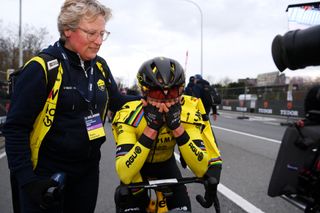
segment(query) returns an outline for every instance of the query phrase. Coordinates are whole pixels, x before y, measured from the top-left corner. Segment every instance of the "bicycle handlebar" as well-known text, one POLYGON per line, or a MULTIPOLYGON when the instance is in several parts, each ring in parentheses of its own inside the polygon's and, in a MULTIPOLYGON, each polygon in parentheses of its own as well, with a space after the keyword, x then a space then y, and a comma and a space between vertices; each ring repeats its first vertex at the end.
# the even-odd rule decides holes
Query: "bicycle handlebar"
POLYGON ((179 185, 193 183, 202 183, 203 185, 204 181, 203 178, 193 177, 185 177, 181 178, 174 178, 166 179, 150 180, 146 182, 130 183, 132 184, 125 185, 130 189, 136 188, 153 189, 157 189, 162 187, 166 187, 175 185, 179 185))
MULTIPOLYGON (((164 187, 168 187, 173 186, 185 184, 196 183, 200 183, 206 186, 211 185, 216 185, 217 183, 216 179, 211 177, 207 179, 195 177, 185 177, 181 178, 174 178, 166 179, 150 180, 145 182, 141 182, 133 183, 123 186, 129 189, 139 188, 150 189, 160 189, 164 187)), ((209 199, 205 194, 205 196, 197 195, 196 198, 197 202, 203 207, 206 208, 210 208, 213 203, 216 213, 220 213, 220 206, 219 201, 217 196, 213 197, 209 199)))

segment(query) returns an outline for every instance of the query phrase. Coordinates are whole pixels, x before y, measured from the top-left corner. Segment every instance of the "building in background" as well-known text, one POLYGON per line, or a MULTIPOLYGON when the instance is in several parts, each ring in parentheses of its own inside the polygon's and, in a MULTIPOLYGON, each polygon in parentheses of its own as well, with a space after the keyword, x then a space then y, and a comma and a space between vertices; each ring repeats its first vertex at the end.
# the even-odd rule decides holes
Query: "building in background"
POLYGON ((265 86, 280 85, 284 85, 288 83, 288 79, 286 77, 284 73, 274 72, 268 72, 270 73, 266 73, 260 74, 258 75, 256 81, 256 86, 265 86))

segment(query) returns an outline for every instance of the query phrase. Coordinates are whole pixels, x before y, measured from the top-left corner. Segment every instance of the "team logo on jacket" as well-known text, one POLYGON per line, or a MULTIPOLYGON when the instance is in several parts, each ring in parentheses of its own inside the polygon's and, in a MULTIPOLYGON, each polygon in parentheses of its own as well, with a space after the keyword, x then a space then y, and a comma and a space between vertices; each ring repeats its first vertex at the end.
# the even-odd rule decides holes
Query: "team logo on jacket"
POLYGON ((99 79, 97 83, 97 85, 99 89, 99 90, 104 91, 105 91, 105 82, 101 79, 99 79))
POLYGON ((138 154, 140 154, 142 150, 141 151, 141 147, 137 146, 136 145, 135 152, 138 154))
POLYGON ((47 64, 48 70, 51 70, 59 66, 59 63, 57 59, 53 59, 55 60, 48 61, 47 64))
POLYGON ((132 154, 126 162, 127 169, 128 168, 130 168, 131 164, 134 163, 134 162, 137 157, 141 152, 142 150, 140 146, 136 146, 135 149, 134 153, 132 154))
POLYGON ((196 146, 195 146, 191 143, 189 143, 189 146, 191 150, 195 155, 196 156, 197 156, 198 161, 202 161, 204 156, 203 157, 203 153, 201 151, 197 150, 196 146))

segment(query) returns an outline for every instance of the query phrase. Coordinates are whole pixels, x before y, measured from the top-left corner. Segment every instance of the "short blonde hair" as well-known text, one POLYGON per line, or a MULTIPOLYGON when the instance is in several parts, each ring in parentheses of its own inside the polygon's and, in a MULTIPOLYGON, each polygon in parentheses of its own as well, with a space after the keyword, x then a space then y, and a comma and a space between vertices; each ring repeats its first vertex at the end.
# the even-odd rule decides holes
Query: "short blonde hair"
POLYGON ((64 31, 70 29, 70 30, 74 30, 78 28, 79 23, 82 18, 84 18, 88 20, 94 20, 98 17, 96 16, 102 15, 104 18, 106 22, 111 18, 112 14, 111 9, 106 7, 98 1, 96 0, 66 0, 62 6, 58 18, 58 30, 60 34, 60 38, 65 41, 66 39, 65 34, 64 36, 64 31))

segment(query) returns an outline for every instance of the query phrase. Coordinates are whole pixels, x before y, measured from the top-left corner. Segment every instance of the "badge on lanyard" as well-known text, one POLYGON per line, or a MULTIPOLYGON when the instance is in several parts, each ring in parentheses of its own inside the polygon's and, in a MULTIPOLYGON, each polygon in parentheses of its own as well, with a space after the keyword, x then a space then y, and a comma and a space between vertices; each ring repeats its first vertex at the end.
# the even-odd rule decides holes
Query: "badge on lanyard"
POLYGON ((95 114, 91 115, 84 118, 86 125, 87 130, 89 138, 89 140, 93 140, 98 138, 103 137, 106 135, 104 129, 104 127, 101 120, 99 112, 95 114))

